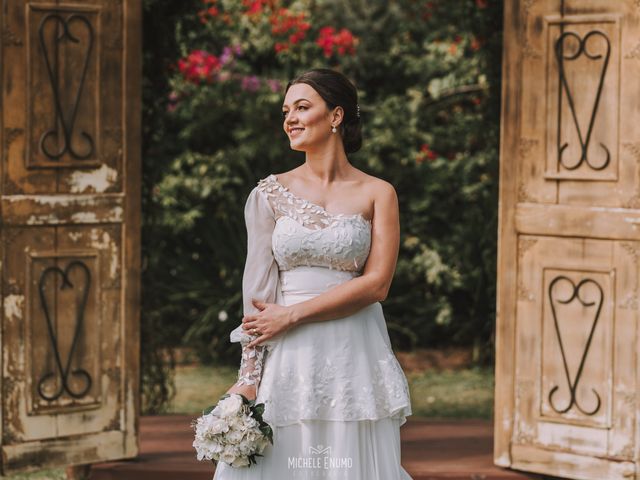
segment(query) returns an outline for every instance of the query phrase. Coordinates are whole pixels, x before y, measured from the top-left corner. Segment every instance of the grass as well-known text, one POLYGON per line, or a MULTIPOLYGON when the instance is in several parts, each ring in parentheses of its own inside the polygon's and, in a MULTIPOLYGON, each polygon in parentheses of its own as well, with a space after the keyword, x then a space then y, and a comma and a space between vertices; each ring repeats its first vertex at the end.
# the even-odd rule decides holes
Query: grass
POLYGON ((220 396, 224 394, 237 379, 238 368, 225 366, 177 366, 175 375, 176 394, 166 413, 175 413, 190 414, 199 413, 205 408, 216 403, 220 396))
POLYGON ((432 418, 469 418, 488 419, 492 418, 494 391, 494 379, 493 368, 472 368, 455 371, 428 371, 406 375, 409 382, 413 415, 432 418))
MULTIPOLYGON (((432 418, 471 418, 490 419, 492 415, 493 401, 493 368, 472 368, 468 369, 448 371, 427 370, 423 372, 406 374, 410 388, 413 415, 432 418)), ((235 382, 237 375, 237 368, 208 366, 178 366, 176 370, 176 395, 167 413, 197 414, 205 407, 217 402, 218 398, 235 382)))

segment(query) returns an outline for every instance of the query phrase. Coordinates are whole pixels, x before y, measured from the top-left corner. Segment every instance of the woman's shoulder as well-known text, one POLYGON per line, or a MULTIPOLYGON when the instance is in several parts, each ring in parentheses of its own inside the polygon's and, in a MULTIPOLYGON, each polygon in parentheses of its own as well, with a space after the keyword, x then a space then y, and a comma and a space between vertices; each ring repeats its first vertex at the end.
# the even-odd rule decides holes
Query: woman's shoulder
MULTIPOLYGON (((394 185, 389 182, 379 177, 367 173, 358 169, 354 169, 354 176, 351 183, 352 188, 357 189, 362 193, 374 200, 380 199, 382 200, 397 196, 394 185)), ((296 184, 299 167, 291 170, 279 173, 271 173, 259 180, 257 184, 256 189, 269 194, 275 190, 286 190, 289 188, 284 185, 296 184)))
POLYGON ((381 178, 362 172, 362 188, 375 200, 382 200, 397 196, 395 188, 393 184, 381 178))
MULTIPOLYGON (((353 180, 359 183, 363 186, 372 188, 373 189, 378 188, 393 189, 393 185, 387 181, 356 168, 354 168, 354 172, 353 180)), ((298 177, 298 171, 301 167, 298 167, 291 170, 279 173, 271 173, 259 181, 262 182, 276 182, 287 183, 291 180, 296 180, 298 177)))

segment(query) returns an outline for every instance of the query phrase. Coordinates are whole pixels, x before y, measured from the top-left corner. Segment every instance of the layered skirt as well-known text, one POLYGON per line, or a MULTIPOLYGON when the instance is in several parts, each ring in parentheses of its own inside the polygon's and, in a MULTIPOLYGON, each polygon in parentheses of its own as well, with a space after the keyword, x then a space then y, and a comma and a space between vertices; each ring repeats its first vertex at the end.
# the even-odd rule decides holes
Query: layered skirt
MULTIPOLYGON (((265 404, 264 419, 272 426, 274 444, 267 447, 257 464, 247 468, 235 468, 220 462, 213 480, 337 479, 352 480, 406 480, 411 478, 401 466, 399 428, 412 413, 407 380, 392 350, 381 305, 376 302, 348 316, 333 320, 307 323, 291 329, 267 342, 268 347, 256 401, 265 404)), ((299 267, 281 273, 277 304, 289 305, 307 300, 353 278, 353 273, 318 267, 299 267)))

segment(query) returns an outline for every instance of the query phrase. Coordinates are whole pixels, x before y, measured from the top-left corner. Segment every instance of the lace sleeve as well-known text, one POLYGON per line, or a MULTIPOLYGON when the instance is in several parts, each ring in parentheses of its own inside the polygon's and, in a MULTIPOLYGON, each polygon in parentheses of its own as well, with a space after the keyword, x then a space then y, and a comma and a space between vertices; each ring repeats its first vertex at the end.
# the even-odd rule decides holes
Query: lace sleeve
MULTIPOLYGON (((267 198, 256 186, 248 196, 244 211, 247 233, 247 254, 243 276, 242 286, 244 315, 256 313, 258 309, 254 307, 251 300, 255 299, 275 304, 279 279, 278 268, 272 252, 272 235, 275 224, 275 217, 274 212, 267 198)), ((263 344, 248 348, 246 344, 258 337, 249 334, 242 328, 242 324, 231 332, 230 337, 231 342, 240 342, 242 346, 242 356, 236 385, 256 385, 257 391, 261 377, 263 365, 267 351, 267 346, 263 344)))

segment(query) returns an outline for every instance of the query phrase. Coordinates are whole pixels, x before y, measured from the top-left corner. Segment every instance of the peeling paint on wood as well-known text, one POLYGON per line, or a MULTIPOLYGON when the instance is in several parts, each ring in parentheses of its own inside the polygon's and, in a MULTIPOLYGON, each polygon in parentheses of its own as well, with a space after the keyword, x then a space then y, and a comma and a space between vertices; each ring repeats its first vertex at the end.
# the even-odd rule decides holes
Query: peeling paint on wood
POLYGON ((60 200, 54 196, 39 195, 35 196, 22 195, 14 196, 3 196, 1 200, 4 225, 32 225, 86 223, 122 223, 124 213, 124 197, 120 194, 101 194, 92 196, 84 195, 61 195, 60 200))
POLYGON ((109 233, 105 231, 99 231, 96 229, 92 229, 90 233, 91 246, 99 250, 109 250, 109 267, 110 277, 113 281, 117 276, 117 271, 120 260, 118 252, 118 247, 115 241, 111 239, 109 233))
POLYGON ((88 171, 77 170, 73 172, 68 180, 71 192, 78 193, 85 193, 86 190, 93 190, 93 192, 100 193, 104 192, 117 181, 118 172, 114 169, 110 168, 104 163, 100 168, 94 170, 88 171))
POLYGON ((21 321, 23 312, 25 299, 24 295, 8 295, 4 297, 4 314, 6 319, 8 320, 16 319, 21 321))

